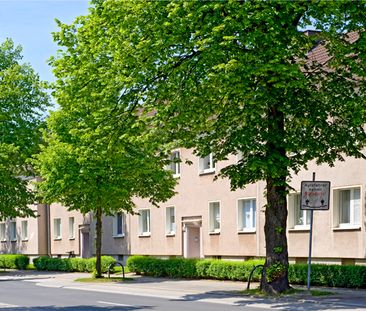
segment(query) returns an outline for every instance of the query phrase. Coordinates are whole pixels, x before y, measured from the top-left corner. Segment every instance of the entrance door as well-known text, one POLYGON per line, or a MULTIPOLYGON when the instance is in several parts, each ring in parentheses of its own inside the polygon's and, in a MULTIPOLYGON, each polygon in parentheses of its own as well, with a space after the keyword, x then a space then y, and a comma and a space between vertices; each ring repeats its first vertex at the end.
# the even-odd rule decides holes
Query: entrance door
POLYGON ((186 258, 199 258, 203 257, 202 252, 202 244, 201 233, 202 229, 201 225, 201 221, 193 221, 191 222, 184 222, 183 225, 184 230, 183 233, 183 256, 186 258))
POLYGON ((81 231, 81 257, 84 258, 89 258, 90 256, 90 245, 89 232, 81 231))

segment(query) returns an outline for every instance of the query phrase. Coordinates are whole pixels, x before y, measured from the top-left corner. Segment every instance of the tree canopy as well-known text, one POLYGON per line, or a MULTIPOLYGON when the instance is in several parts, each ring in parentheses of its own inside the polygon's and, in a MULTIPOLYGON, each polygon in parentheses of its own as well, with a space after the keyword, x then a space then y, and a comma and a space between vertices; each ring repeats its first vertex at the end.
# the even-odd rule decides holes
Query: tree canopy
POLYGON ((59 105, 59 109, 51 114, 47 121, 47 128, 44 132, 44 143, 41 147, 41 152, 34 158, 34 165, 44 180, 37 185, 41 195, 47 203, 60 202, 70 210, 77 210, 84 214, 92 212, 96 221, 96 250, 97 260, 96 264, 97 276, 101 276, 100 258, 101 254, 102 214, 112 215, 122 211, 134 214, 134 197, 147 198, 155 206, 173 196, 176 182, 171 172, 165 169, 167 154, 155 140, 151 139, 146 128, 152 125, 140 119, 141 114, 130 107, 130 102, 120 102, 121 90, 108 82, 112 79, 98 69, 109 64, 108 55, 98 55, 88 52, 88 35, 74 31, 68 31, 70 27, 59 22, 60 32, 55 34, 58 44, 64 48, 51 61, 56 78, 53 88, 53 95, 59 105), (119 107, 119 115, 111 122, 105 122, 119 107), (65 36, 64 31, 69 32, 65 36))
POLYGON ((99 117, 107 132, 112 136, 124 129, 122 116, 136 107, 143 107, 143 114, 151 118, 154 125, 149 127, 158 137, 188 147, 194 147, 201 156, 213 152, 217 160, 226 159, 228 155, 241 152, 242 160, 223 169, 220 174, 230 178, 233 190, 263 179, 267 184, 266 195, 267 199, 265 232, 266 238, 266 261, 261 286, 266 292, 281 292, 288 288, 287 268, 288 262, 286 231, 288 180, 311 160, 331 165, 346 155, 363 157, 366 138, 364 127, 366 116, 365 103, 366 69, 365 1, 153 1, 121 2, 116 0, 94 1, 88 16, 79 18, 73 25, 63 27, 55 38, 66 47, 71 66, 78 68, 78 63, 88 60, 90 65, 78 69, 89 79, 59 80, 68 88, 75 88, 89 95, 94 74, 104 78, 98 82, 102 85, 101 97, 116 96, 114 109, 99 117), (317 31, 303 32, 311 26, 317 31))
POLYGON ((35 203, 33 193, 29 186, 28 176, 33 173, 30 166, 26 161, 37 151, 41 136, 40 127, 42 126, 45 112, 44 111, 49 104, 49 97, 45 91, 45 87, 29 64, 21 64, 21 47, 16 47, 11 39, 9 39, 0 44, 0 197, 0 219, 4 219, 8 217, 23 216, 28 216, 33 215, 33 210, 27 205, 35 203))

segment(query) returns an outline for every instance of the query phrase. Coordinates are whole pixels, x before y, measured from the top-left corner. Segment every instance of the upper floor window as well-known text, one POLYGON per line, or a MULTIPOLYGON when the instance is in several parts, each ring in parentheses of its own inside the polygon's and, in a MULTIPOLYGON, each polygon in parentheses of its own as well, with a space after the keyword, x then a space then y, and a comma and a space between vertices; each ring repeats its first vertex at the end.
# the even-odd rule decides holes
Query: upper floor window
POLYGON ((54 221, 54 239, 60 239, 62 238, 61 227, 61 219, 59 218, 55 218, 54 221))
POLYGON ((6 224, 4 223, 0 223, 0 241, 6 241, 6 224))
POLYGON ((175 234, 176 230, 175 213, 175 208, 173 207, 167 207, 166 210, 166 233, 167 235, 171 235, 175 234))
POLYGON ((252 232, 256 230, 256 200, 254 199, 242 199, 238 200, 238 231, 245 232, 252 232))
POLYGON ((355 188, 340 189, 334 190, 334 223, 335 227, 345 228, 350 227, 359 227, 361 224, 361 191, 360 187, 353 187, 355 188))
POLYGON ((150 211, 149 209, 139 210, 140 217, 139 215, 139 234, 142 235, 149 235, 151 234, 150 227, 150 211))
POLYGON ((21 223, 21 239, 24 240, 28 240, 28 222, 27 220, 23 220, 21 223))
POLYGON ((10 221, 9 224, 9 228, 10 240, 12 241, 16 241, 17 237, 16 236, 16 221, 10 221))
POLYGON ((75 221, 74 217, 69 217, 69 239, 75 239, 75 221))
POLYGON ((167 169, 172 171, 174 177, 179 177, 180 175, 180 153, 177 149, 176 151, 173 151, 170 156, 170 162, 168 166, 167 165, 167 169))
POLYGON ((118 212, 113 218, 113 236, 116 237, 123 237, 124 235, 124 215, 122 212, 118 212))
POLYGON ((200 173, 210 173, 215 172, 215 164, 212 153, 204 157, 200 158, 199 159, 199 169, 200 173))
POLYGON ((292 229, 310 229, 310 211, 308 210, 301 210, 300 206, 301 204, 301 195, 298 193, 292 193, 294 194, 289 194, 288 199, 289 221, 289 228, 292 229))
POLYGON ((220 232, 221 219, 220 206, 220 202, 210 202, 209 205, 209 230, 211 233, 220 232))

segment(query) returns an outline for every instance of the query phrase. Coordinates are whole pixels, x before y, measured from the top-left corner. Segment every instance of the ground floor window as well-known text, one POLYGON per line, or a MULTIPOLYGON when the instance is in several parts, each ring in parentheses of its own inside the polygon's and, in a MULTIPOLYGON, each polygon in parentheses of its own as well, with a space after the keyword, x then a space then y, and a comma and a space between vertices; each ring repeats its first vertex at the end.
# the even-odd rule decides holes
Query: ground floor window
POLYGON ((211 233, 220 232, 221 221, 220 202, 210 202, 209 205, 209 230, 211 233))
POLYGON ((151 234, 150 227, 150 211, 149 209, 139 210, 140 217, 139 215, 139 231, 140 235, 149 235, 151 234))
POLYGON ((59 218, 55 218, 54 221, 54 239, 60 239, 62 238, 61 227, 61 219, 59 218))
POLYGON ((254 199, 239 199, 238 202, 238 231, 241 232, 241 231, 246 232, 255 231, 256 229, 256 200, 254 199))
POLYGON ((124 235, 124 215, 122 212, 118 212, 113 218, 113 236, 116 237, 123 237, 124 235))
POLYGON ((292 193, 294 194, 289 194, 288 199, 289 222, 289 228, 292 229, 310 229, 310 211, 308 210, 301 210, 300 206, 301 204, 301 195, 298 193, 292 193))
POLYGON ((345 228, 349 227, 360 226, 361 224, 361 191, 360 187, 353 187, 355 188, 338 189, 334 190, 334 223, 335 227, 345 228))

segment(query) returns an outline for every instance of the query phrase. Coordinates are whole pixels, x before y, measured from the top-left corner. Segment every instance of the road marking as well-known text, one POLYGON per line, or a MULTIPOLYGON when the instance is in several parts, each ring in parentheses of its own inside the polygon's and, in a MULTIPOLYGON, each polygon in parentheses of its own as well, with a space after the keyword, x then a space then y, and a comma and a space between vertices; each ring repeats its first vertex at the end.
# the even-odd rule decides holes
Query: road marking
POLYGON ((5 308, 17 308, 21 306, 9 304, 3 303, 0 302, 0 309, 5 308))
POLYGON ((101 301, 97 301, 97 303, 111 305, 117 306, 130 307, 136 307, 135 305, 131 305, 118 303, 111 302, 101 301))

